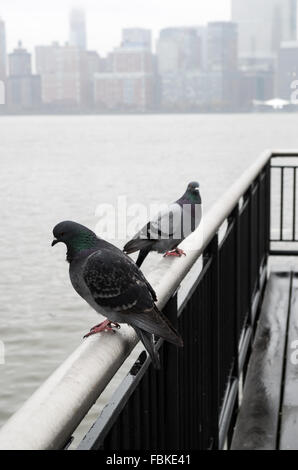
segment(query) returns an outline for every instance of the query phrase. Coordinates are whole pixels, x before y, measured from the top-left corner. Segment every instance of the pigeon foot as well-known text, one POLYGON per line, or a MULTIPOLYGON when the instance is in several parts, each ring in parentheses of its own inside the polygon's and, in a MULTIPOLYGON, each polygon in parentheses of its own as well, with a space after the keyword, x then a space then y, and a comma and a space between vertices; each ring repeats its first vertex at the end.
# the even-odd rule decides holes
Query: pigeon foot
POLYGON ((164 255, 164 257, 172 256, 177 257, 181 257, 182 255, 186 256, 186 254, 183 250, 176 248, 175 250, 171 251, 167 251, 164 255))
POLYGON ((118 323, 112 322, 107 319, 101 323, 97 325, 96 325, 90 329, 90 332, 83 336, 86 338, 92 335, 105 331, 113 331, 114 333, 114 328, 119 329, 120 327, 120 325, 118 323))

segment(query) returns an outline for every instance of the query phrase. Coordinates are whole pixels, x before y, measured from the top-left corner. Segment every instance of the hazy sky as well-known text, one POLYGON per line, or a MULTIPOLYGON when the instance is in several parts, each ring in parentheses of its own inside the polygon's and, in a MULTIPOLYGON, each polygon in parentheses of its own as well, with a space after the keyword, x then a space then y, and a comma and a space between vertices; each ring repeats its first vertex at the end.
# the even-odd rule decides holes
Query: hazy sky
POLYGON ((136 26, 149 28, 153 30, 154 43, 159 29, 169 26, 203 24, 211 20, 230 20, 230 0, 80 0, 0 0, 0 15, 4 20, 6 24, 8 51, 12 50, 20 38, 25 46, 31 51, 36 44, 48 44, 55 40, 63 43, 68 40, 68 14, 72 6, 79 6, 84 8, 87 16, 88 38, 88 49, 96 49, 102 56, 114 47, 119 45, 122 27, 132 27, 136 26))

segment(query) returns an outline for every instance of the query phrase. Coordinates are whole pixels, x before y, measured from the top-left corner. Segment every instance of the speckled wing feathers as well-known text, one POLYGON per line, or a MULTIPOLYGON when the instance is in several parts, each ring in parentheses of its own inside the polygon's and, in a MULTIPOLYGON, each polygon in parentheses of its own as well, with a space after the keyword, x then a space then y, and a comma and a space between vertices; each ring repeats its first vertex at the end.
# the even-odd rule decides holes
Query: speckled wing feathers
POLYGON ((112 309, 121 313, 136 313, 153 308, 156 295, 152 288, 148 289, 149 284, 136 268, 135 264, 128 258, 124 257, 122 253, 113 252, 110 250, 100 250, 87 258, 83 273, 83 277, 94 299, 100 306, 112 309))
POLYGON ((105 309, 110 309, 123 316, 123 321, 133 326, 161 337, 181 347, 183 343, 181 338, 163 314, 159 311, 155 305, 156 295, 153 289, 133 261, 121 252, 103 249, 99 250, 88 257, 84 266, 83 275, 84 280, 95 302, 101 307, 105 309))

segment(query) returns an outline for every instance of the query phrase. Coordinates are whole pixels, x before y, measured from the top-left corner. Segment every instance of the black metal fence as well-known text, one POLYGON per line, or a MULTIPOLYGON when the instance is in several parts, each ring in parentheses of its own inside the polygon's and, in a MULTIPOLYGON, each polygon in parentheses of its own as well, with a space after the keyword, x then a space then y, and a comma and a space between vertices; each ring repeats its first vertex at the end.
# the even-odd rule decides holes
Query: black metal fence
POLYGON ((270 230, 270 187, 271 171, 269 162, 262 170, 227 218, 227 229, 220 244, 216 233, 203 253, 203 267, 178 310, 176 293, 169 301, 164 312, 181 333, 185 346, 180 350, 160 340, 161 371, 154 370, 144 351, 80 445, 80 449, 135 450, 220 449, 229 444, 239 404, 238 392, 241 374, 245 375, 255 323, 266 281, 266 269, 269 252, 270 230))
POLYGON ((270 240, 271 244, 270 254, 283 256, 294 255, 298 254, 297 244, 298 240, 297 233, 297 178, 298 156, 294 155, 288 155, 284 154, 281 159, 280 155, 275 154, 272 156, 271 173, 271 198, 272 202, 271 207, 271 216, 273 220, 270 240))

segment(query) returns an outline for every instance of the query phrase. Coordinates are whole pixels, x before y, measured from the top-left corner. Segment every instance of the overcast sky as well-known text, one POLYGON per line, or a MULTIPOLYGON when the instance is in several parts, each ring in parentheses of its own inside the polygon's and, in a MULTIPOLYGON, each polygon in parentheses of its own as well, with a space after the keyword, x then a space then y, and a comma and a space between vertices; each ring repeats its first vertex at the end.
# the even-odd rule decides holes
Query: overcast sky
POLYGON ((102 56, 119 44, 121 35, 121 28, 138 26, 153 29, 154 43, 159 29, 169 26, 203 24, 211 20, 230 20, 230 0, 83 0, 79 1, 73 0, 0 0, 0 15, 6 24, 8 52, 12 50, 20 38, 26 48, 32 51, 35 44, 48 44, 55 40, 63 43, 68 40, 68 18, 70 7, 84 7, 87 17, 88 39, 88 48, 97 50, 102 56))

